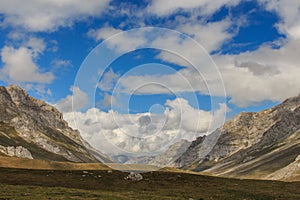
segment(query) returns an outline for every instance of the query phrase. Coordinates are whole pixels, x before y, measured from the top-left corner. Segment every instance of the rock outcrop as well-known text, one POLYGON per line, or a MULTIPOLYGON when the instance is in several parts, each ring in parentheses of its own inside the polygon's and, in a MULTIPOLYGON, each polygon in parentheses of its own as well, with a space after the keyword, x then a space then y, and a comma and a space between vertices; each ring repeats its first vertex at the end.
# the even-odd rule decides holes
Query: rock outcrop
POLYGON ((42 101, 29 96, 27 92, 20 87, 15 85, 11 85, 6 88, 4 87, 0 87, 0 145, 3 147, 8 148, 12 147, 16 149, 22 147, 25 153, 25 149, 30 152, 32 158, 46 160, 61 161, 84 162, 98 162, 102 159, 106 161, 110 159, 109 158, 89 147, 86 143, 80 136, 79 132, 69 127, 67 122, 63 118, 62 114, 54 107, 42 101))
POLYGON ((11 146, 5 147, 1 145, 0 146, 0 152, 8 156, 12 156, 22 158, 34 159, 33 158, 29 150, 21 146, 16 146, 18 147, 11 146))
POLYGON ((139 181, 143 180, 143 177, 140 173, 130 172, 130 174, 124 178, 124 180, 139 181))

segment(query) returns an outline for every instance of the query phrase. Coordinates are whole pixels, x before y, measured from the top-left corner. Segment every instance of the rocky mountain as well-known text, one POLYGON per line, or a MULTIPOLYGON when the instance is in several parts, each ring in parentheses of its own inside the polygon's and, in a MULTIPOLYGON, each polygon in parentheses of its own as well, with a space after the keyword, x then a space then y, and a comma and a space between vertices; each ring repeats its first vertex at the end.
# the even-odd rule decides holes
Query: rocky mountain
POLYGON ((296 175, 300 181, 299 171, 300 172, 299 156, 300 154, 300 94, 299 96, 288 99, 282 103, 270 109, 255 113, 253 112, 249 113, 243 112, 209 135, 205 137, 200 137, 192 143, 186 152, 179 158, 175 162, 176 166, 180 168, 206 172, 207 173, 221 176, 234 177, 292 180, 296 175))
POLYGON ((103 161, 107 162, 111 161, 108 157, 98 152, 86 143, 80 136, 79 132, 70 128, 60 112, 55 108, 42 101, 29 96, 27 92, 18 86, 14 85, 11 85, 6 88, 1 86, 0 89, 0 155, 13 156, 25 158, 58 161, 87 162, 96 162, 103 161))
POLYGON ((144 164, 151 165, 159 167, 172 166, 174 166, 174 162, 185 152, 186 152, 191 143, 192 142, 190 142, 186 140, 181 140, 169 146, 167 150, 163 153, 156 156, 143 156, 135 158, 127 158, 126 164, 144 164))
POLYGON ((180 141, 170 146, 167 150, 167 151, 162 154, 157 156, 148 163, 148 164, 160 167, 171 166, 173 166, 175 161, 185 152, 186 152, 191 143, 192 142, 190 142, 186 140, 180 140, 180 141))

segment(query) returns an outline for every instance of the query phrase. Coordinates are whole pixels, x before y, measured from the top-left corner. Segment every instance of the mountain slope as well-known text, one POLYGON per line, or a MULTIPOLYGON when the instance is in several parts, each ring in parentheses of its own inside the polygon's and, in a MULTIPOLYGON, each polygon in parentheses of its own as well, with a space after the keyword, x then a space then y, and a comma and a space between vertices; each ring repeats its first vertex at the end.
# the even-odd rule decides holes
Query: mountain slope
POLYGON ((169 146, 167 150, 163 153, 155 156, 144 156, 133 158, 127 158, 128 160, 124 163, 129 164, 143 164, 155 166, 160 167, 164 167, 169 166, 173 167, 174 166, 174 162, 186 151, 189 146, 192 143, 186 140, 181 140, 169 146))
POLYGON ((4 87, 0 87, 0 154, 4 155, 45 160, 60 161, 85 162, 99 162, 99 160, 109 161, 109 159, 104 155, 94 150, 85 143, 80 136, 79 132, 72 129, 68 126, 67 122, 63 120, 62 114, 55 108, 40 100, 30 97, 26 91, 15 85, 11 85, 6 88, 4 87))
POLYGON ((189 141, 185 140, 180 140, 180 141, 170 146, 167 150, 167 151, 162 154, 157 156, 152 160, 148 163, 151 165, 162 167, 169 166, 173 166, 174 161, 178 159, 187 149, 190 145, 191 144, 189 141))
POLYGON ((176 162, 177 167, 187 169, 206 172, 221 176, 233 177, 256 178, 274 178, 288 180, 295 176, 299 169, 294 169, 294 173, 284 173, 284 171, 289 169, 289 165, 296 162, 296 158, 300 155, 300 96, 288 99, 279 105, 273 108, 256 113, 242 113, 233 119, 229 121, 221 128, 217 130, 210 135, 204 138, 198 138, 180 158, 176 162), (202 153, 207 142, 205 138, 209 137, 214 137, 214 135, 218 136, 212 149, 208 152, 202 153), (270 176, 276 172, 287 175, 283 176, 270 176))

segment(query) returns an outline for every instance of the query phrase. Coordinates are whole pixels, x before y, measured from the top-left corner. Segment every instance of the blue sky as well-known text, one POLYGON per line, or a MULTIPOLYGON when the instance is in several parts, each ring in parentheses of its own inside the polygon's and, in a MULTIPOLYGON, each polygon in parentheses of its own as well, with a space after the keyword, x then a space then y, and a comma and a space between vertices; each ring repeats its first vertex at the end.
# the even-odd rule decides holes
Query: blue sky
MULTIPOLYGON (((167 109, 171 112, 177 109, 174 102, 181 102, 186 106, 186 110, 197 113, 206 113, 208 118, 212 118, 226 105, 227 111, 223 110, 228 119, 243 111, 257 111, 272 107, 287 98, 299 94, 300 88, 299 75, 300 69, 298 58, 300 51, 300 3, 296 0, 287 1, 255 0, 220 0, 216 1, 202 0, 151 0, 137 1, 95 0, 82 3, 81 1, 27 1, 0 1, 0 49, 1 53, 0 68, 0 84, 6 86, 10 84, 18 84, 25 88, 33 96, 44 100, 56 106, 67 116, 72 110, 85 116, 84 120, 91 118, 86 114, 94 106, 103 116, 112 111, 122 115, 139 117, 144 113, 167 115, 167 109), (219 74, 211 76, 213 65, 219 74), (106 62, 110 56, 115 58, 108 66, 106 62), (145 32, 145 27, 152 27, 151 34, 145 32), (193 44, 198 43, 198 50, 193 44), (177 56, 173 53, 178 50, 177 56)), ((190 139, 205 133, 204 129, 184 130, 176 139, 185 138, 190 139), (191 131, 193 136, 183 136, 191 131)), ((78 128, 82 130, 84 138, 91 139, 94 134, 86 127, 78 128)), ((192 122, 194 114, 186 115, 192 122)), ((225 121, 218 118, 220 125, 225 121)), ((96 147, 97 142, 89 141, 96 147)))

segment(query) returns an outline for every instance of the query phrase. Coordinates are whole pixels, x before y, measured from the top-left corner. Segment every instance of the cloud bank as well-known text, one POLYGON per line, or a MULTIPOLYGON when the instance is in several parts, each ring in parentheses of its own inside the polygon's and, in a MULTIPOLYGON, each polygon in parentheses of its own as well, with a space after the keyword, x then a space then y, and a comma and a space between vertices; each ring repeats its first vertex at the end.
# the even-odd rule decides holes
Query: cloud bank
POLYGON ((20 27, 28 31, 38 32, 39 31, 49 31, 51 32, 56 30, 60 27, 71 26, 75 21, 79 21, 87 17, 92 16, 100 16, 103 11, 108 7, 110 0, 90 0, 83 3, 82 1, 78 0, 42 0, 44 1, 29 0, 25 1, 21 0, 15 0, 13 1, 0 1, 0 13, 3 13, 5 16, 2 25, 7 26, 20 27))
POLYGON ((220 104, 218 110, 212 111, 207 111, 196 109, 190 106, 187 100, 180 98, 166 101, 165 106, 165 111, 161 114, 150 113, 128 114, 121 114, 111 110, 106 113, 95 108, 90 109, 85 112, 64 113, 64 118, 70 123, 71 127, 80 130, 81 134, 88 142, 101 151, 110 155, 133 155, 137 156, 142 155, 154 155, 163 152, 170 145, 182 139, 194 140, 195 137, 206 134, 209 126, 218 127, 223 122, 223 118, 226 113, 226 104, 220 104), (212 123, 211 118, 221 119, 212 123))

